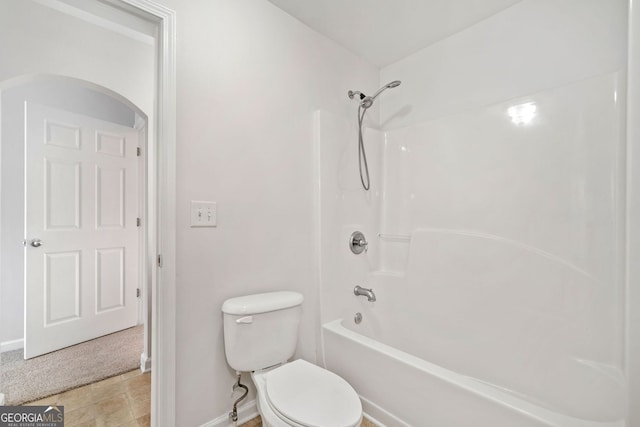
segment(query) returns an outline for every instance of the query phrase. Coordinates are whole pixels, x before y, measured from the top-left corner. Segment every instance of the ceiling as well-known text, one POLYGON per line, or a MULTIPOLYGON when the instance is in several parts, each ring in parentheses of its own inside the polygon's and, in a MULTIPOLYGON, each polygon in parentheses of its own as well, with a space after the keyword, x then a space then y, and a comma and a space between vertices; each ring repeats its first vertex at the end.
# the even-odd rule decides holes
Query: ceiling
POLYGON ((523 0, 268 0, 273 4, 296 18, 308 26, 338 43, 369 62, 381 68, 407 56, 433 43, 485 19, 523 0))

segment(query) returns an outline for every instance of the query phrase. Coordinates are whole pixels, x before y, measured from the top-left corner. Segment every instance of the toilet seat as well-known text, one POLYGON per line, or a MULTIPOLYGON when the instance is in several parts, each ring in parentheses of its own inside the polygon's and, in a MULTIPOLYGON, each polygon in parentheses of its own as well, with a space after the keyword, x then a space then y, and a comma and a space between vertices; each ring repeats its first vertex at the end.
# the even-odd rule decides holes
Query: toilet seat
POLYGON ((361 420, 362 408, 360 400, 354 389, 342 378, 332 372, 300 359, 272 370, 265 375, 265 392, 268 404, 275 414, 283 420, 294 426, 319 427, 353 427, 358 426, 361 420))

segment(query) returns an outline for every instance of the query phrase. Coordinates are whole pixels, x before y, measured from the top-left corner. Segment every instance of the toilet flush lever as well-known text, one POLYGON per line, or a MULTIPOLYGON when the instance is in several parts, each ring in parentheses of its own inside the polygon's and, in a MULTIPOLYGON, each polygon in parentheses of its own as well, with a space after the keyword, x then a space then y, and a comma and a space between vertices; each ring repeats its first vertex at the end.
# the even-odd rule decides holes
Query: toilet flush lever
POLYGON ((236 320, 236 323, 241 324, 251 324, 253 321, 253 317, 251 316, 246 316, 236 320))

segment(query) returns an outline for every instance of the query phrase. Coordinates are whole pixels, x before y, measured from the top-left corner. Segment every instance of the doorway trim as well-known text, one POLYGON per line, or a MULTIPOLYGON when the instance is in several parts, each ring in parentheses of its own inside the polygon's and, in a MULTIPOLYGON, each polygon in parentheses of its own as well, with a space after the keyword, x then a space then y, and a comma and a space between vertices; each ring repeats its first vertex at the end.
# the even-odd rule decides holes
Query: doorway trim
MULTIPOLYGON (((171 427, 175 425, 175 368, 176 364, 175 355, 175 241, 176 223, 175 219, 176 147, 176 11, 150 0, 93 0, 117 8, 125 12, 153 23, 157 27, 155 51, 155 76, 156 83, 154 94, 155 137, 147 143, 149 191, 156 196, 156 200, 148 199, 149 221, 155 221, 148 226, 157 231, 150 234, 147 246, 155 268, 151 268, 151 329, 153 362, 151 392, 151 425, 159 427, 171 427)), ((0 393, 0 405, 5 397, 0 393)))
POLYGON ((628 380, 628 392, 627 401, 628 411, 626 419, 627 425, 637 425, 640 421, 640 407, 630 402, 637 402, 640 397, 640 265, 637 261, 640 254, 640 185, 640 127, 640 79, 637 75, 640 71, 640 55, 638 50, 640 46, 640 0, 630 0, 628 6, 628 41, 627 70, 627 104, 626 137, 627 172, 626 179, 627 184, 626 195, 626 268, 625 311, 626 329, 624 339, 626 343, 625 363, 624 367, 628 380))
POLYGON ((176 11, 150 0, 96 0, 119 8, 133 15, 156 23, 158 30, 156 38, 156 83, 154 107, 155 111, 155 137, 148 145, 149 184, 157 196, 157 200, 149 200, 148 207, 151 221, 155 219, 156 224, 149 224, 157 230, 157 241, 149 243, 149 249, 156 248, 154 268, 151 273, 152 287, 151 307, 152 351, 153 363, 151 389, 151 425, 159 427, 170 427, 175 425, 176 418, 175 403, 175 370, 176 365, 175 350, 176 321, 175 294, 175 246, 176 222, 175 218, 176 148, 176 11))

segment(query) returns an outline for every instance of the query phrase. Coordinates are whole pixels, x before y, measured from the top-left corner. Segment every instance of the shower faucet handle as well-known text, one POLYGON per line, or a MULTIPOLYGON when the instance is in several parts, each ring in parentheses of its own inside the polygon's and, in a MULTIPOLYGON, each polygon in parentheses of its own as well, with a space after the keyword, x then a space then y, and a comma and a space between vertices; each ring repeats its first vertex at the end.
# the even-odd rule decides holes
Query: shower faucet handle
POLYGON ((359 231, 355 231, 350 237, 349 243, 349 247, 352 252, 356 255, 368 250, 368 244, 363 233, 359 231))

